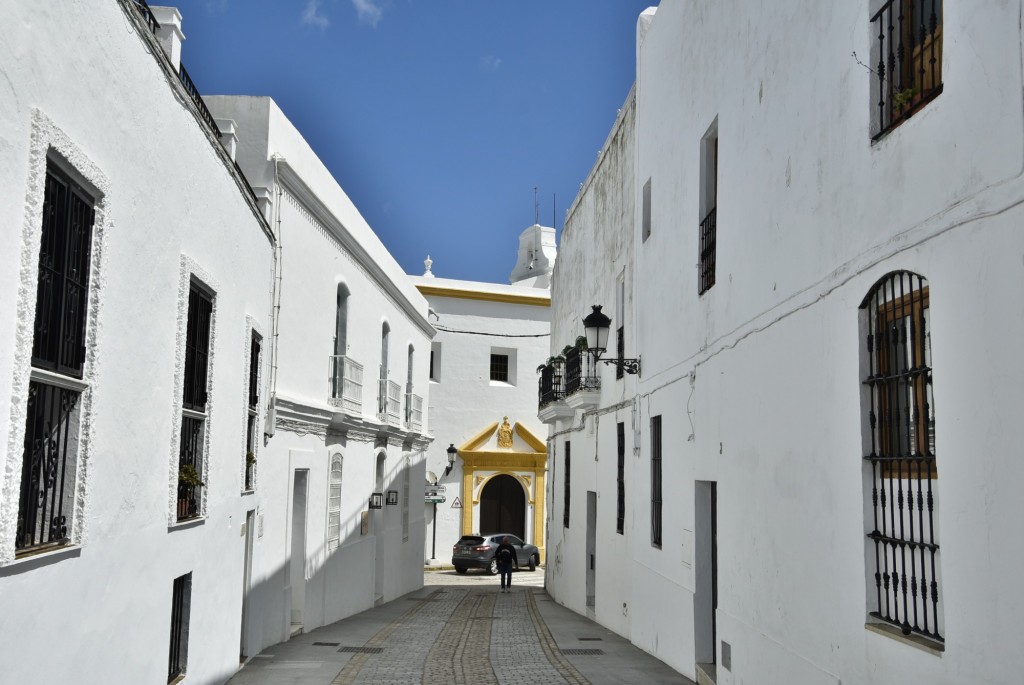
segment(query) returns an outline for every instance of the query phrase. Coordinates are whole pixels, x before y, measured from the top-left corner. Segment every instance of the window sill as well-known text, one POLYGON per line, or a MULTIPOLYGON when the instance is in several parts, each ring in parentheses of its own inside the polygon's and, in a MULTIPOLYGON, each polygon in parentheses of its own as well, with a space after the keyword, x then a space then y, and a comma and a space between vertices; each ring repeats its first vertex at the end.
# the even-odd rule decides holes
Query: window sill
POLYGON ((186 674, 182 673, 183 674, 178 675, 175 679, 169 682, 168 685, 177 685, 185 680, 186 674))
POLYGON ((254 495, 255 493, 255 488, 251 488, 253 489, 248 489, 240 491, 240 496, 247 496, 254 495))
POLYGON ((512 388, 517 387, 511 383, 500 381, 494 380, 490 380, 488 384, 492 387, 501 387, 512 388))
POLYGON ((883 623, 865 623, 865 629, 870 632, 887 637, 916 648, 933 655, 941 657, 944 651, 944 645, 940 644, 928 639, 914 634, 908 635, 904 635, 900 629, 883 623))
POLYGON ((60 562, 65 559, 79 557, 82 549, 80 545, 67 544, 56 547, 48 547, 33 551, 27 552, 0 566, 0 577, 28 571, 47 565, 60 562))
POLYGON ((177 522, 173 524, 168 525, 168 532, 198 527, 206 522, 206 517, 201 516, 177 522))

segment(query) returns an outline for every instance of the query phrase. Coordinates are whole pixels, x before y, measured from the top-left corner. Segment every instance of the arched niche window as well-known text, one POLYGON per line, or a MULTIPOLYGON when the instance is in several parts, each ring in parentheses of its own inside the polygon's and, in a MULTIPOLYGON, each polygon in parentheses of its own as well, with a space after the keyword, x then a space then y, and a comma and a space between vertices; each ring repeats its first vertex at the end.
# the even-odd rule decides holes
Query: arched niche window
POLYGON ((342 477, 343 457, 339 453, 331 456, 329 479, 328 508, 327 535, 327 551, 335 550, 340 544, 341 518, 342 477))
POLYGON ((869 572, 868 612, 874 620, 897 628, 905 635, 916 634, 943 645, 943 631, 938 534, 937 466, 935 448, 935 419, 930 328, 930 297, 927 279, 917 274, 899 270, 886 275, 874 285, 861 304, 863 391, 864 458, 866 511, 871 512, 866 522, 869 572))
POLYGON ((389 340, 390 334, 390 328, 387 322, 382 323, 381 336, 381 351, 380 374, 381 379, 387 379, 388 375, 389 340))
POLYGON ((344 284, 338 284, 336 296, 336 322, 334 338, 334 355, 338 356, 347 354, 347 326, 349 290, 344 284))

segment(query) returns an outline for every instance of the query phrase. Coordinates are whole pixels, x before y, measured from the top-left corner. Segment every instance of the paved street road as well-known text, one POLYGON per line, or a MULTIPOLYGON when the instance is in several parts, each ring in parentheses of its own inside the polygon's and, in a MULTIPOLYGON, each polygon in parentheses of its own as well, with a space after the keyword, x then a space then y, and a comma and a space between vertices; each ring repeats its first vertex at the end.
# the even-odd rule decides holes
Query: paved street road
POLYGON ((410 685, 417 684, 500 685, 591 684, 635 683, 692 685, 691 681, 597 624, 558 605, 543 591, 543 571, 514 573, 512 593, 500 593, 498 577, 476 572, 460 575, 452 571, 427 571, 423 590, 270 648, 254 658, 230 681, 231 685, 410 685))

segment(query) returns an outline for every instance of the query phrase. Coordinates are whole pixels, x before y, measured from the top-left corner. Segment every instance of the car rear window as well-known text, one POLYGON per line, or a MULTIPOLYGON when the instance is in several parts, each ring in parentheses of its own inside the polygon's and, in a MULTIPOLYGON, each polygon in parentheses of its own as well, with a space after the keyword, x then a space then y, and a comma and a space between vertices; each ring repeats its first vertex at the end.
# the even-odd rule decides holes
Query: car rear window
POLYGON ((458 544, 467 545, 477 545, 484 542, 484 538, 477 536, 464 536, 460 539, 458 544))

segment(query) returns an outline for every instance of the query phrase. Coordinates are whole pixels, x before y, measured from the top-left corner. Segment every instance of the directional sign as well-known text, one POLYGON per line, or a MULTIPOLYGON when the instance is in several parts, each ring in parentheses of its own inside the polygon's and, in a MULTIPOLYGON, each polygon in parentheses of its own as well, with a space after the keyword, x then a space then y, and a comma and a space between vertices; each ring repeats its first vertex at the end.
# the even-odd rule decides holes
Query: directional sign
POLYGON ((433 503, 431 504, 444 503, 446 500, 446 496, 442 494, 441 495, 431 496, 429 495, 425 497, 425 503, 433 503))

